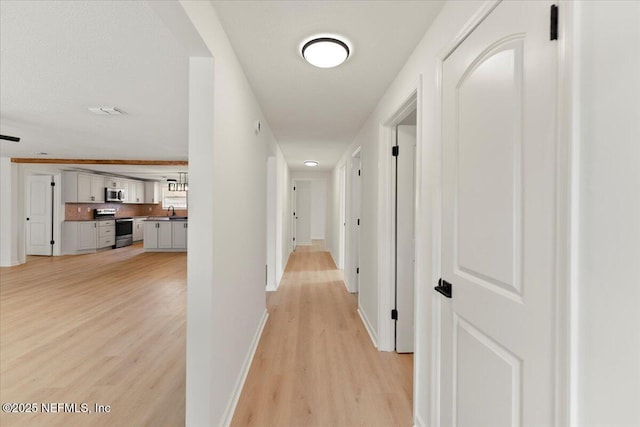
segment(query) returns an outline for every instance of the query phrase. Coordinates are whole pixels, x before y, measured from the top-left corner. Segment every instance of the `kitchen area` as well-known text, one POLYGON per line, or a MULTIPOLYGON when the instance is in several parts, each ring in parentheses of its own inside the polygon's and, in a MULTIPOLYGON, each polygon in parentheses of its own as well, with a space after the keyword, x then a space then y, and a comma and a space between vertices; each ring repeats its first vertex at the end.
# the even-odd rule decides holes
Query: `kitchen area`
POLYGON ((134 179, 130 177, 107 175, 103 172, 88 170, 64 170, 62 174, 62 200, 64 204, 64 218, 61 235, 62 255, 76 255, 116 249, 141 243, 145 252, 185 252, 187 248, 188 213, 186 201, 188 190, 188 174, 184 172, 177 172, 177 178, 157 179, 134 179))

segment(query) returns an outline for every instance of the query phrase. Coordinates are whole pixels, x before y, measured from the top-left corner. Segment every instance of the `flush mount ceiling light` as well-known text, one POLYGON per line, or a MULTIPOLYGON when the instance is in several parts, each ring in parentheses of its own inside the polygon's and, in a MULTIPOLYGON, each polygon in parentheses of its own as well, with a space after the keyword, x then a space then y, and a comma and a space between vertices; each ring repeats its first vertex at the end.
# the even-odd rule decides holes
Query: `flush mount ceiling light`
POLYGON ((305 60, 316 67, 325 68, 332 68, 337 66, 346 61, 350 54, 350 49, 346 42, 334 37, 316 37, 304 43, 301 49, 301 53, 305 60))
POLYGON ((311 167, 319 166, 318 165, 319 163, 317 161, 313 160, 306 160, 308 161, 304 161, 304 165, 311 167))

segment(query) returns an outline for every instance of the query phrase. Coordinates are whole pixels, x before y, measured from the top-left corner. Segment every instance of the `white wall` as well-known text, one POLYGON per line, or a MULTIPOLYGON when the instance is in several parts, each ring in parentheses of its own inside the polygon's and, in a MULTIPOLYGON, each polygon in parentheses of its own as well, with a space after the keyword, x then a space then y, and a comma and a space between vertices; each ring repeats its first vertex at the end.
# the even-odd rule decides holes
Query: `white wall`
MULTIPOLYGON (((187 299, 187 426, 215 426, 229 424, 260 332, 266 318, 265 300, 266 218, 266 163, 267 147, 273 143, 273 136, 211 3, 196 1, 181 1, 181 5, 213 55, 213 72, 209 79, 213 86, 213 96, 204 81, 202 105, 211 115, 207 118, 197 118, 200 123, 190 123, 189 159, 190 165, 190 224, 194 219, 198 227, 190 227, 187 299), (262 132, 256 136, 253 125, 256 120, 262 120, 262 132), (199 254, 199 263, 194 261, 193 254, 199 254), (199 135, 196 130, 203 127, 205 131, 199 135), (202 180, 196 184, 195 176, 202 180)), ((190 100, 202 94, 190 87, 190 100)), ((190 121, 193 107, 199 107, 190 102, 190 121)))
POLYGON ((6 157, 0 157, 0 267, 14 266, 20 264, 20 257, 18 251, 18 229, 17 225, 18 219, 18 186, 18 168, 16 164, 11 163, 11 159, 6 157))
POLYGON ((578 266, 574 304, 577 308, 577 406, 575 426, 640 426, 640 2, 585 1, 576 4, 576 53, 577 83, 575 143, 579 152, 578 208, 578 266))
POLYGON ((266 188, 267 188, 266 205, 267 212, 266 219, 267 241, 266 251, 267 255, 266 263, 267 265, 267 279, 266 290, 276 290, 276 241, 277 203, 276 193, 277 183, 277 158, 270 155, 267 160, 267 165, 266 188))
MULTIPOLYGON (((436 70, 437 58, 443 49, 462 29, 466 23, 484 2, 469 1, 465 2, 446 2, 441 12, 363 126, 355 140, 348 148, 333 172, 332 187, 337 188, 340 165, 350 162, 352 151, 362 146, 362 204, 359 306, 377 332, 390 325, 389 313, 379 311, 379 292, 384 289, 390 289, 391 283, 380 283, 378 269, 383 251, 378 244, 380 238, 379 191, 385 185, 380 176, 380 168, 389 160, 385 150, 382 157, 379 151, 382 124, 390 118, 422 81, 422 91, 418 100, 420 111, 418 121, 422 129, 418 161, 423 169, 418 182, 420 190, 418 195, 417 242, 416 254, 417 264, 416 279, 418 287, 415 297, 417 302, 415 322, 418 328, 415 358, 417 368, 414 377, 418 385, 414 398, 416 425, 428 425, 431 421, 430 403, 432 397, 430 387, 431 381, 432 299, 433 293, 432 289, 439 273, 438 261, 433 259, 434 249, 439 245, 438 236, 432 235, 432 224, 438 224, 438 166, 439 152, 435 135, 436 115, 436 70), (386 326, 380 322, 388 322, 386 326)), ((337 197, 333 194, 329 218, 332 218, 330 244, 332 251, 336 251, 339 239, 339 205, 337 197)), ((346 269, 351 268, 348 257, 346 269)))

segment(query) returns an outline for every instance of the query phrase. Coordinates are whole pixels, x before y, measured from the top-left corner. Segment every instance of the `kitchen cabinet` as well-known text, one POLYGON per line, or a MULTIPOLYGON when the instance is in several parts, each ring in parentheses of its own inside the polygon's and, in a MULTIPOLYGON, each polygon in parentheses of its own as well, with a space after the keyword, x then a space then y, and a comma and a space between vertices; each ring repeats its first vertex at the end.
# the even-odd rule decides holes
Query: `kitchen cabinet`
POLYGON ((144 248, 148 251, 186 251, 187 237, 187 220, 146 220, 144 223, 144 248))
POLYGON ((138 203, 144 203, 144 181, 124 181, 125 195, 125 203, 135 204, 138 203))
POLYGON ((143 240, 144 236, 144 227, 146 218, 142 217, 144 218, 134 218, 133 229, 133 240, 134 242, 143 240))
POLYGON ((151 204, 156 204, 161 202, 161 198, 160 185, 158 182, 144 182, 144 203, 151 204))
POLYGON ((101 221, 64 221, 62 233, 62 248, 63 254, 78 254, 94 252, 98 249, 109 248, 115 245, 115 220, 103 220, 101 221))
POLYGON ((80 251, 83 250, 95 250, 97 246, 97 234, 96 230, 97 226, 97 221, 83 221, 81 222, 77 222, 76 226, 77 228, 77 237, 76 250, 80 251))
POLYGON ((113 177, 106 177, 105 180, 105 187, 120 189, 122 189, 124 185, 123 181, 125 181, 121 178, 113 177))
POLYGON ((173 227, 172 232, 173 233, 172 238, 172 247, 176 249, 180 248, 181 249, 187 249, 187 229, 188 223, 185 221, 174 221, 172 224, 173 227))
POLYGON ((109 220, 105 221, 97 221, 97 249, 114 246, 116 238, 115 233, 115 221, 109 220))
POLYGON ((103 176, 71 171, 64 171, 62 184, 63 188, 63 201, 74 203, 104 203, 105 191, 105 181, 103 176))

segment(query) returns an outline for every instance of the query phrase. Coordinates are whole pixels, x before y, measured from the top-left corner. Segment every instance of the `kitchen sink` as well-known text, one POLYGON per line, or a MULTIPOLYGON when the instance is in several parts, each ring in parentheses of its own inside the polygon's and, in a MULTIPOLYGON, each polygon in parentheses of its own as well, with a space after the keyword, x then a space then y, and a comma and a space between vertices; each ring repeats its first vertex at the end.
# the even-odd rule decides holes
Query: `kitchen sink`
POLYGON ((188 220, 188 217, 184 216, 165 216, 161 217, 148 217, 147 220, 150 221, 164 221, 179 220, 184 221, 188 220))

